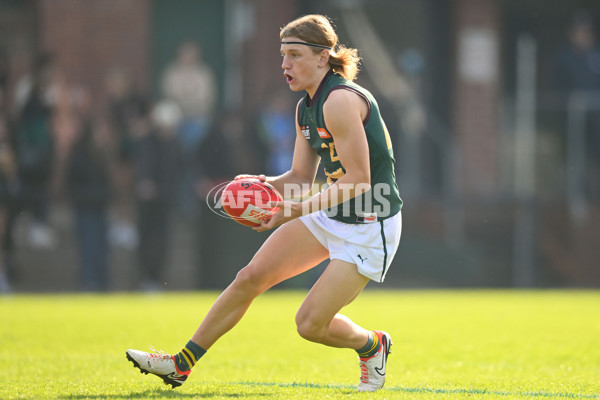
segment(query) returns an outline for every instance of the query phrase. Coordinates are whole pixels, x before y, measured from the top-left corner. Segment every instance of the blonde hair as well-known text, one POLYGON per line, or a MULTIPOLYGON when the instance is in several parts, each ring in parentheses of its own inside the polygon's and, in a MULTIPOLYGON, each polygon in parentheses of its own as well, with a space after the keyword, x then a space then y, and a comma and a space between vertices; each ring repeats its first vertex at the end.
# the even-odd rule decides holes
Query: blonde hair
MULTIPOLYGON (((330 52, 329 64, 333 71, 338 73, 348 80, 354 80, 359 72, 359 64, 361 60, 357 50, 352 48, 347 48, 343 45, 338 45, 338 37, 328 17, 317 14, 311 14, 299 18, 289 23, 281 29, 280 34, 281 39, 288 37, 295 37, 309 43, 317 44, 327 46, 333 48, 330 52)), ((316 48, 311 49, 317 54, 324 50, 316 48)))

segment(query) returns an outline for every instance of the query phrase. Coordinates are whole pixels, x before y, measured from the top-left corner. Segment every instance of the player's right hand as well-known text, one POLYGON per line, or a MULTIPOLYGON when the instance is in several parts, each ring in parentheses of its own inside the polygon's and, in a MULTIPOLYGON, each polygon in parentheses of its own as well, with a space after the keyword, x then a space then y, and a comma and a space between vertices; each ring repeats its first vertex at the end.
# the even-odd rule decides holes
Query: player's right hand
POLYGON ((302 207, 301 203, 290 201, 284 201, 280 202, 271 202, 267 203, 267 207, 279 207, 279 210, 272 215, 268 220, 261 221, 261 225, 256 227, 251 228, 257 232, 263 232, 272 229, 285 223, 302 215, 302 207))

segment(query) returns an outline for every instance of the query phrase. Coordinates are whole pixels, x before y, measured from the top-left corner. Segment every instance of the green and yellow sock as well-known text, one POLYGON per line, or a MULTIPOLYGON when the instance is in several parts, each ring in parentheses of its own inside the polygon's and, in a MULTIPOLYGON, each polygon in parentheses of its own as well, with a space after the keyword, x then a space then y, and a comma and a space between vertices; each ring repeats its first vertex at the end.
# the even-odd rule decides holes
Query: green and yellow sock
POLYGON ((178 353, 174 355, 177 367, 180 371, 187 371, 191 369, 196 363, 207 351, 190 340, 182 350, 178 353))
POLYGON ((360 358, 368 358, 372 356, 378 352, 380 348, 381 344, 378 336, 375 332, 371 332, 368 339, 366 344, 361 348, 356 350, 360 358))

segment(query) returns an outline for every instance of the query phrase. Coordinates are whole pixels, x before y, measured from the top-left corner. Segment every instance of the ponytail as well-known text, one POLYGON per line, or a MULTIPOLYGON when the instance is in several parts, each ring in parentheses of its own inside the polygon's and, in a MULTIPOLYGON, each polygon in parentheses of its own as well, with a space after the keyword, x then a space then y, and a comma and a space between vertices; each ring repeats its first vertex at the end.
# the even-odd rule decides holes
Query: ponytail
POLYGON ((346 79, 351 81, 355 80, 359 70, 359 64, 361 59, 356 48, 347 48, 341 44, 336 50, 331 52, 329 60, 329 64, 333 71, 338 73, 346 79))

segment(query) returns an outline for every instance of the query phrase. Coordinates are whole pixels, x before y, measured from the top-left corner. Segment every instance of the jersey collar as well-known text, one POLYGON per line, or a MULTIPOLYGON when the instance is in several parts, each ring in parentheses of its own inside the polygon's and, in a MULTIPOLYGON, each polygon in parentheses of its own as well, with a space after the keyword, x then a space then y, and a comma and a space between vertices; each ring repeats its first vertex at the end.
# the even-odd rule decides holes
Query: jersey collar
POLYGON ((311 99, 308 93, 306 95, 306 104, 309 108, 310 107, 316 102, 320 95, 324 87, 326 82, 331 75, 333 75, 334 72, 331 68, 324 77, 321 82, 316 92, 315 93, 314 98, 311 99))

